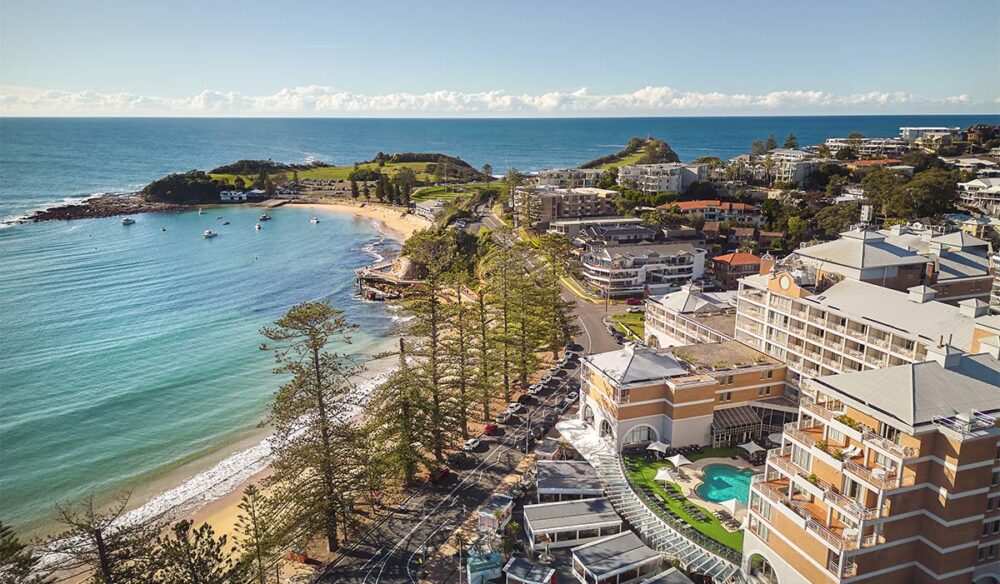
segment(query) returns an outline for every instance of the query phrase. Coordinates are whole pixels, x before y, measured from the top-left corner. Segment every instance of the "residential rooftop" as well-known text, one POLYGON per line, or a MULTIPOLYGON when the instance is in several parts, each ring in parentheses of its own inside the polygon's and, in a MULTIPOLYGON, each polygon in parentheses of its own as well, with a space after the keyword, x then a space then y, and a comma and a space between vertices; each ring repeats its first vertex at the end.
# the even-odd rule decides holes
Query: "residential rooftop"
POLYGON ((608 246, 599 246, 590 252, 593 256, 598 256, 609 261, 615 259, 622 258, 631 259, 635 258, 668 257, 684 254, 693 255, 699 250, 695 246, 689 243, 665 243, 661 244, 620 245, 608 246))
POLYGON ((872 231, 854 229, 840 234, 840 239, 798 249, 794 253, 799 256, 821 262, 827 262, 856 269, 872 268, 918 264, 927 264, 927 258, 909 249, 895 245, 886 241, 886 237, 876 232, 872 231))
POLYGON ((737 301, 737 291, 715 292, 706 292, 698 284, 690 283, 684 285, 677 291, 665 295, 657 299, 650 300, 671 311, 682 314, 713 312, 720 312, 735 309, 737 301))
POLYGON ((689 374, 689 369, 684 365, 672 354, 665 352, 659 352, 646 348, 638 348, 631 344, 621 349, 592 355, 584 358, 594 367, 614 382, 621 385, 636 383, 648 383, 661 381, 667 377, 680 376, 689 374))
MULTIPOLYGON (((759 265, 761 262, 761 257, 751 253, 745 252, 734 252, 717 256, 711 259, 713 262, 724 263, 732 266, 741 265, 759 265)), ((749 227, 751 235, 754 229, 750 228, 749 227)))

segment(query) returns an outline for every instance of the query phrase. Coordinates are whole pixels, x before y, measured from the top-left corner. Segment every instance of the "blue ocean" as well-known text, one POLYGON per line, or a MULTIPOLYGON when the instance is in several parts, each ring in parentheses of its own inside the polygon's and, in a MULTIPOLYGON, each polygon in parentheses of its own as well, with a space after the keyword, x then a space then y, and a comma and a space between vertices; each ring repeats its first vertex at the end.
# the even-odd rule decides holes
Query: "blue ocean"
MULTIPOLYGON (((395 321, 382 305, 361 302, 353 296, 352 269, 397 250, 368 221, 305 209, 280 208, 260 232, 253 230, 257 209, 230 207, 217 211, 141 215, 132 226, 122 226, 118 218, 16 225, 0 228, 0 319, 4 349, 0 354, 0 508, 4 522, 35 529, 51 517, 53 504, 132 487, 147 492, 181 468, 196 470, 259 438, 268 402, 278 384, 270 355, 258 350, 259 330, 296 302, 324 297, 347 311, 348 318, 362 326, 348 350, 360 360, 382 349, 395 321), (221 233, 209 241, 199 235, 208 227, 221 233), (321 214, 320 224, 309 223, 310 214, 321 214)), ((655 136, 667 140, 684 161, 707 155, 729 157, 747 151, 753 139, 796 134, 802 146, 858 131, 867 136, 892 136, 904 125, 966 126, 979 122, 998 123, 996 116, 755 117, 729 118, 426 120, 341 119, 0 119, 0 219, 9 219, 65 201, 105 192, 131 191, 166 173, 210 168, 245 157, 295 163, 316 160, 345 165, 380 152, 437 151, 461 157, 477 167, 489 162, 498 173, 512 167, 525 171, 577 164, 621 148, 630 136, 655 136)))

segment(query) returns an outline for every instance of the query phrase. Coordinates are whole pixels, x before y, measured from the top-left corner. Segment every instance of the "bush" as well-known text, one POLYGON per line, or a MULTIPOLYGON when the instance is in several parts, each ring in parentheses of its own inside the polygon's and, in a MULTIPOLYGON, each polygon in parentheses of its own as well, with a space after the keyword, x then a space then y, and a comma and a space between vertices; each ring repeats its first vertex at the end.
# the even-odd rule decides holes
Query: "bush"
POLYGON ((219 201, 219 192, 224 188, 225 183, 214 180, 204 171, 193 170, 182 174, 172 174, 152 182, 143 189, 141 193, 146 200, 150 201, 180 204, 215 202, 219 201))

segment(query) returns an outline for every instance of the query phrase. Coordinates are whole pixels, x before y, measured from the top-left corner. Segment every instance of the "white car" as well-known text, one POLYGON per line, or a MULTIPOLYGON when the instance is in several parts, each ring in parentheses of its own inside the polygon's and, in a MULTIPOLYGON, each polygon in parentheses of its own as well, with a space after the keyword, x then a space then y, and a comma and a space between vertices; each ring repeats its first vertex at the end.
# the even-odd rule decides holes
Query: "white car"
POLYGON ((543 386, 539 383, 531 385, 527 390, 528 395, 537 395, 541 390, 543 386))
POLYGON ((543 385, 547 383, 552 379, 552 375, 550 374, 545 374, 539 381, 538 383, 543 385))
POLYGON ((571 402, 576 401, 578 397, 578 392, 576 391, 570 391, 565 398, 571 402))
POLYGON ((516 414, 524 410, 524 406, 522 404, 515 402, 511 402, 508 406, 507 411, 512 414, 516 414))
POLYGON ((464 451, 474 451, 480 446, 481 442, 479 439, 473 438, 469 438, 471 439, 466 440, 463 447, 464 451))

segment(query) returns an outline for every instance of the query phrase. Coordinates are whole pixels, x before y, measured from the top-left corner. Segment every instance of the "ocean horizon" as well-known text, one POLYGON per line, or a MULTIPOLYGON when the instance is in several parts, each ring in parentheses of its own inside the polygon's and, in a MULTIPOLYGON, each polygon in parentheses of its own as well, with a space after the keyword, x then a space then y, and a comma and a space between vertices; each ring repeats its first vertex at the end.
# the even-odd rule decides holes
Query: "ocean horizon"
MULTIPOLYGON (((30 527, 44 524, 54 505, 95 492, 106 495, 124 488, 170 487, 162 480, 170 471, 224 451, 257 436, 269 399, 279 383, 269 355, 258 350, 259 331, 296 302, 324 297, 347 311, 349 320, 364 325, 350 349, 360 360, 380 350, 396 324, 383 305, 363 302, 354 296, 353 269, 398 251, 398 245, 381 235, 371 222, 332 213, 279 208, 260 233, 251 229, 257 213, 250 207, 224 207, 199 216, 196 212, 143 214, 127 228, 116 218, 20 224, 0 229, 0 259, 7 275, 0 283, 0 313, 4 314, 5 351, 0 360, 8 379, 0 398, 0 500, 4 500, 4 522, 30 527), (199 233, 210 226, 222 235, 206 242, 199 233), (321 214, 321 224, 309 224, 309 213, 321 214), (218 214, 232 223, 223 228, 218 214)), ((490 162, 498 174, 512 167, 527 171, 576 165, 622 148, 632 135, 665 139, 685 162, 707 154, 727 158, 747 151, 752 141, 774 134, 780 144, 791 131, 803 146, 858 131, 868 136, 893 136, 904 125, 966 126, 980 122, 997 123, 997 115, 672 117, 668 118, 0 118, 0 218, 12 219, 40 209, 102 193, 133 191, 168 173, 211 168, 240 159, 346 164, 371 158, 378 152, 439 152, 459 157, 477 167, 490 162)))

